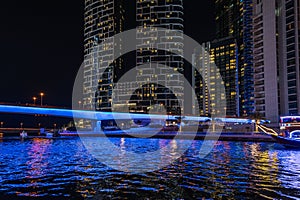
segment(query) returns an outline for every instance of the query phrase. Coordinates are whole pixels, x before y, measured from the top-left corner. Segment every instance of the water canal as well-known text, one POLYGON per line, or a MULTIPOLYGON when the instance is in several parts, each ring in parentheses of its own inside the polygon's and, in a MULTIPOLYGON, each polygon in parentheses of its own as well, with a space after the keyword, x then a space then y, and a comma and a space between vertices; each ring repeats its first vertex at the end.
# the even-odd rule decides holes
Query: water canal
MULTIPOLYGON (((87 151, 80 138, 74 138, 55 140, 50 139, 14 140, 3 140, 0 144, 0 193, 1 199, 8 198, 40 197, 44 199, 82 199, 86 198, 95 199, 217 199, 295 199, 300 198, 300 151, 294 150, 287 150, 276 144, 270 143, 230 142, 219 142, 205 158, 199 158, 199 152, 203 141, 194 141, 189 149, 185 152, 183 156, 171 164, 157 171, 138 174, 132 174, 115 170, 103 164, 96 159, 87 151)), ((123 145, 127 148, 132 150, 137 146, 139 152, 152 151, 171 141, 160 139, 131 139, 113 138, 112 142, 123 145)), ((102 148, 103 153, 109 160, 111 150, 102 148)), ((152 157, 145 157, 144 163, 152 161, 152 157)), ((114 159, 112 154, 110 159, 114 159)))

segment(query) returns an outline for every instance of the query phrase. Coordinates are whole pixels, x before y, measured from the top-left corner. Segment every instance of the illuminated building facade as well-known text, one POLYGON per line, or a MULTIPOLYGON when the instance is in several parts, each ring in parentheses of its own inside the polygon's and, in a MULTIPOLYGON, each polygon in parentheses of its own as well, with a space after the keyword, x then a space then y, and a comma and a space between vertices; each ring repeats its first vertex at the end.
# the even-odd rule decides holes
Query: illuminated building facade
POLYGON ((113 36, 123 31, 124 17, 123 0, 85 0, 84 25, 84 69, 83 108, 85 109, 92 110, 111 111, 112 95, 112 89, 114 84, 114 80, 118 78, 119 72, 123 70, 123 59, 118 59, 114 60, 115 48, 121 48, 121 41, 115 41, 113 36), (106 39, 106 44, 102 46, 101 42, 106 39))
POLYGON ((258 0, 254 2, 254 13, 253 24, 254 28, 253 35, 254 47, 253 51, 254 55, 254 64, 255 104, 256 110, 261 115, 274 122, 278 122, 279 116, 282 115, 291 115, 300 113, 300 83, 299 54, 299 13, 299 1, 295 0, 290 0, 286 1, 282 0, 271 1, 265 0, 258 0))
POLYGON ((200 115, 207 116, 212 114, 216 114, 213 108, 216 103, 215 100, 216 96, 221 96, 221 98, 226 98, 226 112, 227 116, 237 116, 239 111, 237 102, 239 97, 238 90, 238 81, 237 60, 238 48, 235 41, 232 37, 228 37, 221 40, 216 40, 202 44, 202 48, 195 50, 193 58, 194 65, 198 71, 195 74, 195 89, 197 96, 199 104, 199 111, 200 115), (221 78, 224 80, 223 85, 225 86, 225 90, 226 94, 221 94, 221 88, 216 88, 216 78, 221 78), (214 70, 213 65, 216 65, 219 71, 214 70))
POLYGON ((279 85, 278 78, 279 74, 278 51, 278 16, 278 12, 274 12, 277 10, 275 1, 263 0, 254 1, 253 12, 253 52, 254 74, 254 78, 255 110, 261 117, 265 117, 273 122, 278 122, 279 112, 279 85))
POLYGON ((136 37, 137 40, 136 65, 138 75, 136 81, 140 89, 136 91, 136 95, 132 99, 132 103, 136 103, 136 109, 140 111, 148 112, 152 105, 160 105, 164 107, 168 113, 178 113, 182 112, 183 98, 184 88, 184 83, 177 72, 183 73, 183 4, 182 0, 137 0, 136 5, 136 18, 138 25, 138 29, 136 37), (159 49, 162 48, 171 49, 175 54, 159 49), (157 29, 159 28, 164 28, 172 31, 162 31, 157 29), (159 73, 154 71, 155 68, 159 69, 159 73), (150 30, 145 31, 144 28, 150 28, 150 30))
POLYGON ((217 28, 216 33, 217 39, 220 39, 228 37, 233 37, 235 40, 238 48, 237 63, 238 76, 239 92, 239 99, 236 103, 238 107, 238 116, 243 115, 248 115, 253 114, 254 110, 254 92, 253 69, 253 58, 252 49, 253 45, 252 34, 252 30, 253 0, 215 0, 216 12, 216 24, 217 28))
POLYGON ((279 77, 280 99, 280 111, 281 115, 294 114, 300 114, 300 57, 299 52, 300 48, 299 45, 300 31, 299 33, 300 25, 300 4, 299 0, 278 0, 279 16, 279 47, 280 61, 279 77))
POLYGON ((211 86, 210 82, 214 82, 215 73, 210 70, 211 60, 209 52, 210 52, 210 43, 204 43, 201 48, 198 48, 194 50, 193 59, 193 65, 196 69, 194 74, 194 85, 196 96, 198 103, 199 107, 194 109, 200 109, 196 112, 198 113, 202 116, 210 116, 212 111, 211 110, 211 105, 208 85, 209 86, 211 86))

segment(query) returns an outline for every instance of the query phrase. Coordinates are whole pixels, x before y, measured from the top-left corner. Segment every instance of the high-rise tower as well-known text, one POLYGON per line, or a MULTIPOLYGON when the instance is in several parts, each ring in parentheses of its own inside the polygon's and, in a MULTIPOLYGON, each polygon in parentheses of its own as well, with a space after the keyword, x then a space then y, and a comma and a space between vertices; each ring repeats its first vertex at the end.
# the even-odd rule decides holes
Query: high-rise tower
POLYGON ((280 103, 280 111, 282 115, 293 114, 300 114, 300 52, 299 42, 300 34, 299 30, 300 18, 300 4, 299 0, 278 0, 279 28, 279 62, 280 66, 279 73, 280 103))
POLYGON ((252 26, 253 4, 252 0, 215 0, 216 10, 216 23, 217 29, 216 31, 217 39, 221 39, 227 37, 232 37, 235 39, 238 49, 237 62, 237 66, 239 82, 239 100, 236 104, 239 105, 238 112, 241 115, 248 115, 254 113, 254 93, 253 70, 253 60, 252 49, 253 45, 252 36, 252 26))
POLYGON ((262 0, 258 0, 253 2, 253 40, 254 44, 253 49, 254 76, 255 102, 255 112, 259 114, 261 117, 265 117, 273 122, 277 122, 279 113, 279 106, 278 71, 279 69, 278 56, 278 18, 277 5, 276 1, 262 0))
POLYGON ((299 48, 299 0, 278 0, 274 1, 262 0, 258 0, 254 2, 254 16, 253 21, 254 29, 253 33, 254 49, 254 73, 255 103, 256 111, 273 122, 277 122, 280 115, 285 115, 300 114, 300 87, 299 48))
POLYGON ((112 95, 112 90, 114 82, 118 75, 117 71, 123 69, 123 60, 119 59, 113 60, 115 48, 121 48, 121 41, 115 41, 113 36, 123 31, 124 23, 124 15, 123 0, 85 0, 84 27, 84 55, 85 61, 84 65, 83 108, 90 110, 95 110, 110 111, 111 109, 112 95), (106 45, 101 44, 102 40, 106 40, 106 45))
POLYGON ((138 73, 137 80, 140 89, 136 91, 136 95, 133 102, 137 104, 137 109, 146 112, 155 104, 164 106, 169 113, 177 113, 182 111, 184 87, 184 82, 177 73, 183 73, 183 4, 182 0, 138 0, 136 6, 136 17, 138 25, 137 37, 137 46, 136 61, 138 73), (172 49, 172 53, 159 49, 163 47, 166 49, 172 49), (171 91, 167 86, 171 86, 176 91, 171 91), (170 29, 170 31, 159 30, 160 28, 170 29), (155 68, 159 68, 159 73, 155 72, 155 68), (151 79, 151 83, 147 82, 151 79), (147 30, 144 28, 150 28, 147 30))
POLYGON ((226 114, 229 116, 234 116, 238 115, 238 84, 237 59, 237 46, 235 41, 232 37, 228 37, 221 40, 216 40, 202 44, 202 47, 195 49, 193 59, 193 63, 197 70, 195 74, 195 89, 197 96, 199 104, 199 111, 200 115, 208 116, 217 114, 212 107, 216 106, 216 99, 218 95, 222 98, 226 98, 226 114), (224 80, 223 84, 225 88, 225 93, 222 93, 221 88, 216 87, 216 80, 220 78, 220 74, 224 80), (217 72, 214 68, 215 64, 219 69, 217 72))

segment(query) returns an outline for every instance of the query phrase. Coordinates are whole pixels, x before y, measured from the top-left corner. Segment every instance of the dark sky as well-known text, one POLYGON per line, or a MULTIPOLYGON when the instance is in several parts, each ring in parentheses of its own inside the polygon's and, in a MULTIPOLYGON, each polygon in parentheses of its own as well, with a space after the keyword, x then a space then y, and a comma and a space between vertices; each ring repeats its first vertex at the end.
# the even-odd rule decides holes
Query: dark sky
MULTIPOLYGON (((83 18, 84 0, 54 0, 50 1, 32 0, 25 1, 17 0, 13 1, 3 1, 0 10, 0 22, 1 26, 0 33, 0 54, 1 58, 0 87, 1 93, 0 102, 27 102, 32 103, 32 96, 38 96, 40 91, 45 92, 44 103, 51 105, 70 106, 73 83, 78 69, 83 61, 83 18)), ((214 17, 213 0, 185 0, 185 33, 200 42, 211 40, 214 36, 214 17)), ((126 15, 131 19, 134 19, 134 8, 132 7, 126 15)), ((125 4, 128 6, 134 6, 134 1, 125 4)))

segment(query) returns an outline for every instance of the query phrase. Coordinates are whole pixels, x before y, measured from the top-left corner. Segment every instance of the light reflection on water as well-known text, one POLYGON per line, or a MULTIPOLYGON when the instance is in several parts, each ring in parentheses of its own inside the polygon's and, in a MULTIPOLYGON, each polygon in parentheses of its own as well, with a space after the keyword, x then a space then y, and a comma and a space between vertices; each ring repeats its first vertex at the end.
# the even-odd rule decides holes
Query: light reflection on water
MULTIPOLYGON (((11 198, 29 196, 48 197, 71 198, 78 199, 86 197, 98 199, 104 198, 123 199, 191 199, 220 199, 224 198, 239 199, 293 199, 300 198, 300 151, 283 149, 276 145, 263 143, 218 142, 211 153, 202 160, 199 150, 203 141, 194 141, 188 151, 174 163, 157 171, 144 174, 130 174, 112 169, 102 164, 89 154, 79 138, 73 138, 62 140, 56 140, 38 139, 21 141, 17 140, 3 141, 0 145, 0 196, 11 198)), ((180 141, 176 141, 157 139, 119 139, 115 138, 110 140, 120 147, 125 155, 127 151, 136 151, 141 153, 156 150, 169 144, 172 148, 171 155, 161 155, 159 160, 163 161, 167 157, 176 157, 180 141)), ((148 164, 158 159, 145 156, 144 162, 148 164)), ((117 159, 110 155, 110 149, 101 153, 111 159, 117 159)))

